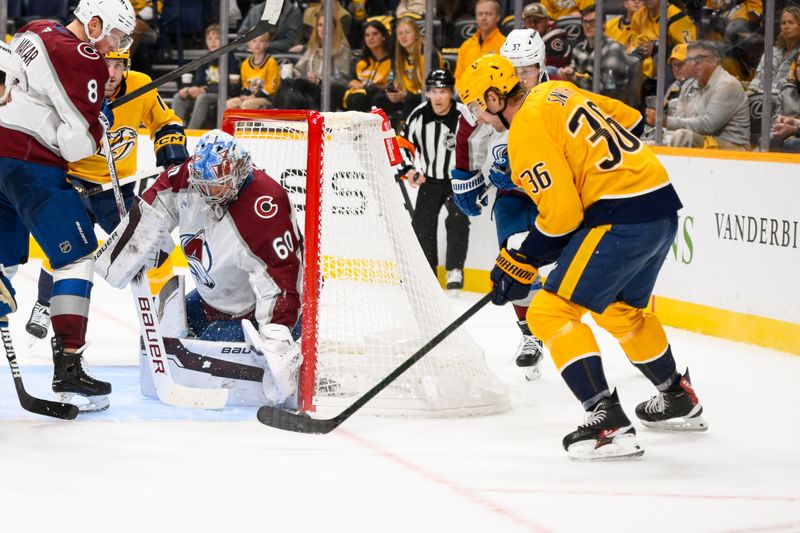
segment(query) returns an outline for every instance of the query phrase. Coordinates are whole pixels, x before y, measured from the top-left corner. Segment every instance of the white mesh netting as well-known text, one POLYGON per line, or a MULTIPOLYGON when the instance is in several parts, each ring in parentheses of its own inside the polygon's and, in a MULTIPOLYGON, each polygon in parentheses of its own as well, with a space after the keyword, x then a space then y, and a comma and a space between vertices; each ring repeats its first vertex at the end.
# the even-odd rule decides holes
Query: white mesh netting
MULTIPOLYGON (((425 259, 417 241, 384 148, 380 119, 373 114, 351 113, 323 113, 325 124, 319 229, 305 229, 305 240, 319 239, 319 269, 323 277, 318 300, 316 366, 314 405, 320 408, 347 404, 379 381, 454 320, 456 316, 425 259)), ((509 408, 507 389, 488 368, 481 349, 463 329, 457 330, 367 405, 374 412, 420 412, 443 415, 493 413, 509 408)), ((307 122, 271 118, 267 110, 261 118, 236 121, 235 135, 252 155, 255 163, 289 190, 301 227, 305 228, 306 200, 307 122)))

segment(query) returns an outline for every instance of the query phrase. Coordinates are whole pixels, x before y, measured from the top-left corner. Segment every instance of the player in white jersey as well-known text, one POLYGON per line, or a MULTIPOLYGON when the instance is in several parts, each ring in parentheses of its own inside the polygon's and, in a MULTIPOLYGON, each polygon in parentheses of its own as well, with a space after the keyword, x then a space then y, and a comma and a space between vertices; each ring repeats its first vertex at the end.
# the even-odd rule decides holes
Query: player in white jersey
MULTIPOLYGON (((132 207, 131 212, 112 233, 107 245, 97 255, 96 271, 115 287, 125 286, 143 267, 150 267, 159 249, 170 249, 168 233, 178 227, 181 243, 196 287, 186 298, 187 331, 179 332, 203 340, 225 343, 247 341, 252 350, 263 355, 272 376, 265 375, 265 395, 279 404, 294 392, 301 355, 291 333, 299 321, 302 277, 302 243, 293 208, 285 190, 262 170, 254 167, 249 154, 239 146, 233 137, 219 130, 212 130, 200 138, 193 156, 183 164, 165 171, 132 207), (277 387, 279 394, 274 394, 267 387, 277 387), (258 334, 253 334, 252 325, 258 328, 258 334)), ((203 372, 202 368, 181 368, 179 372, 203 372)))
MULTIPOLYGON (((479 201, 487 202, 485 192, 485 176, 497 187, 496 201, 492 209, 500 247, 517 248, 525 238, 538 213, 535 205, 525 192, 511 183, 507 149, 508 129, 502 128, 496 129, 491 125, 499 120, 496 116, 473 107, 471 111, 476 120, 470 122, 467 118, 462 118, 458 126, 456 150, 456 169, 452 174, 455 201, 467 215, 476 216, 481 212, 479 201)), ((532 29, 512 30, 499 52, 512 61, 523 84, 532 87, 538 79, 530 79, 536 65, 544 72, 545 46, 540 36, 532 29)), ((516 353, 516 365, 524 369, 527 380, 537 379, 541 374, 540 363, 543 358, 542 342, 531 334, 526 318, 526 313, 532 297, 541 287, 541 281, 532 284, 529 297, 511 303, 517 316, 517 323, 523 335, 516 353)))
POLYGON ((81 0, 75 11, 76 19, 66 26, 48 21, 33 21, 20 29, 10 43, 17 81, 11 100, 0 108, 0 215, 0 265, 8 271, 28 260, 29 233, 34 236, 53 266, 54 287, 52 304, 54 377, 52 390, 70 396, 75 393, 92 398, 106 396, 111 390, 111 385, 86 375, 82 362, 92 281, 92 253, 97 245, 93 227, 77 193, 68 182, 66 170, 68 164, 96 153, 103 130, 99 116, 102 110, 107 121, 113 122, 113 117, 104 102, 102 90, 108 76, 103 56, 107 52, 128 48, 135 23, 133 8, 127 0, 81 0))

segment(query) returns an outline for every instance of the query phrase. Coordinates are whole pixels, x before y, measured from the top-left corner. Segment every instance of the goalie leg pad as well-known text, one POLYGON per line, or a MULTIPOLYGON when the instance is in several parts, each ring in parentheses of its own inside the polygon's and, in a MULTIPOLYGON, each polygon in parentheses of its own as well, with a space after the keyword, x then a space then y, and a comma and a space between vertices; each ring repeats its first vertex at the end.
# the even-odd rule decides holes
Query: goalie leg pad
POLYGON ((168 223, 166 216, 142 200, 134 203, 130 212, 112 232, 107 240, 95 253, 95 271, 115 288, 123 288, 144 268, 150 268, 157 265, 159 258, 167 257, 174 248, 174 243, 170 235, 166 230, 168 223))
POLYGON ((189 332, 187 320, 186 301, 184 296, 185 290, 185 279, 181 274, 170 278, 161 289, 158 295, 157 306, 162 336, 167 337, 184 337, 188 336, 189 332))

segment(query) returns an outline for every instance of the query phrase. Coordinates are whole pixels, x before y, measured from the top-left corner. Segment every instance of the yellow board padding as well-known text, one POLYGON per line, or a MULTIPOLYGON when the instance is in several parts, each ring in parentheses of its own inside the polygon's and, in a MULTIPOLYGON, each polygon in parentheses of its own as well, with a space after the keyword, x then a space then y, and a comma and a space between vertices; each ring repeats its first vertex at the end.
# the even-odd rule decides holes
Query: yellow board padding
POLYGON ((652 151, 658 155, 671 156, 681 156, 691 158, 698 158, 724 160, 749 161, 758 162, 783 163, 797 164, 800 163, 800 155, 795 154, 771 152, 756 152, 742 151, 693 148, 665 147, 655 147, 650 147, 652 151))
POLYGON ((597 324, 608 331, 619 341, 622 348, 630 360, 635 363, 643 363, 653 361, 666 352, 668 344, 667 337, 659 320, 654 314, 635 308, 623 303, 616 303, 611 305, 601 314, 591 313, 597 324))
POLYGON ((794 354, 800 356, 800 324, 697 304, 673 299, 661 296, 653 296, 650 307, 665 325, 739 342, 743 342, 794 354))
POLYGON ((589 261, 592 257, 601 239, 612 226, 608 224, 595 227, 590 230, 582 242, 576 254, 570 262, 566 272, 558 288, 558 294, 565 299, 570 299, 589 261))

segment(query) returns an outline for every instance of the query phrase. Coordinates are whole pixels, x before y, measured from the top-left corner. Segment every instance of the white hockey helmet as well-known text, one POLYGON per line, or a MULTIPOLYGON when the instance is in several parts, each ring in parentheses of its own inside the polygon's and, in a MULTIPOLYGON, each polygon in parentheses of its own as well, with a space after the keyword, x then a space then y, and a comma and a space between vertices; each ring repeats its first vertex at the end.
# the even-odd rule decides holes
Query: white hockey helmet
POLYGON ((207 131, 199 140, 188 166, 189 173, 188 180, 190 185, 198 191, 208 205, 216 209, 221 214, 224 210, 238 195, 239 191, 252 172, 253 166, 250 154, 240 146, 234 137, 218 129, 207 131))
POLYGON ((135 28, 136 16, 133 8, 129 0, 81 0, 73 13, 83 24, 88 37, 89 31, 88 24, 94 16, 99 17, 102 21, 102 34, 97 38, 89 38, 92 45, 106 37, 110 36, 113 30, 117 30, 124 35, 119 39, 118 51, 126 51, 132 43, 132 34, 135 28))
POLYGON ((532 29, 515 29, 510 32, 500 50, 500 54, 510 60, 515 68, 524 67, 534 65, 538 67, 542 72, 545 68, 545 44, 538 32, 532 29))

